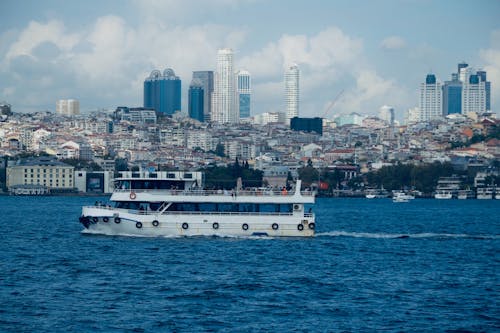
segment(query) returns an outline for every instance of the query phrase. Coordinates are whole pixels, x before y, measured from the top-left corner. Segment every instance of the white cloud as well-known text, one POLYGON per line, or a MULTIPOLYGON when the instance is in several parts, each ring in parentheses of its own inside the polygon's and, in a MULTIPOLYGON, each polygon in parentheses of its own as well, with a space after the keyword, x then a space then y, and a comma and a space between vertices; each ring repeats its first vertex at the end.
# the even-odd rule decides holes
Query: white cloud
POLYGON ((498 112, 498 104, 495 98, 496 96, 500 96, 500 30, 496 30, 491 33, 490 48, 486 49, 480 50, 479 54, 481 59, 484 63, 484 68, 487 72, 488 80, 491 81, 491 95, 492 111, 499 113, 498 112))
POLYGON ((398 36, 390 36, 381 41, 381 46, 382 48, 390 50, 394 50, 401 49, 406 47, 406 42, 402 37, 398 36))

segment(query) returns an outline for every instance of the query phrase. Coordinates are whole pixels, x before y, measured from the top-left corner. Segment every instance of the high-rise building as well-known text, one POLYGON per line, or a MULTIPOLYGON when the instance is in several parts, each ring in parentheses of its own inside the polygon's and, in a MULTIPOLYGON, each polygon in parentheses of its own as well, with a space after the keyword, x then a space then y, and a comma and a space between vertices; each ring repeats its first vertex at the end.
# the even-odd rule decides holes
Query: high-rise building
POLYGON ((427 121, 438 118, 442 116, 442 97, 441 84, 436 78, 434 74, 427 74, 425 83, 421 83, 420 89, 419 116, 419 121, 427 121))
POLYGON ((383 120, 389 124, 390 126, 394 126, 394 119, 395 115, 394 108, 390 106, 384 105, 379 110, 379 118, 383 120))
POLYGON ((202 121, 209 122, 211 119, 212 95, 214 89, 214 71, 193 71, 193 79, 198 79, 202 84, 203 89, 204 93, 203 98, 203 114, 204 120, 202 121))
POLYGON ((452 73, 452 77, 451 81, 446 81, 442 87, 442 102, 443 110, 442 112, 443 116, 460 113, 462 112, 462 82, 457 78, 459 77, 458 73, 452 73))
POLYGON ((169 68, 164 70, 163 74, 158 70, 153 70, 148 78, 145 79, 144 84, 144 108, 152 108, 159 112, 167 115, 171 115, 181 110, 181 81, 172 69, 169 68))
POLYGON ((299 117, 299 69, 297 64, 293 64, 286 69, 284 77, 285 85, 285 100, 286 108, 287 122, 290 123, 290 119, 294 117, 299 117))
POLYGON ((233 53, 232 49, 226 48, 218 50, 217 59, 217 63, 214 81, 214 91, 212 97, 212 101, 211 120, 218 123, 237 123, 239 120, 238 109, 235 100, 235 76, 233 68, 233 53))
POLYGON ((204 94, 203 83, 198 79, 193 79, 189 87, 188 96, 188 111, 190 117, 204 123, 204 94))
POLYGON ((459 67, 460 72, 459 76, 462 83, 462 113, 465 114, 472 112, 481 114, 485 112, 490 111, 491 107, 490 99, 491 89, 491 83, 487 80, 485 71, 481 71, 474 72, 473 68, 465 66, 459 67))
POLYGON ((250 73, 247 71, 243 70, 238 72, 237 77, 237 92, 238 96, 239 116, 241 118, 249 118, 250 116, 251 89, 251 80, 250 73))
POLYGON ((78 115, 80 114, 79 105, 79 101, 74 99, 66 99, 62 100, 58 100, 56 103, 56 114, 69 116, 78 115))

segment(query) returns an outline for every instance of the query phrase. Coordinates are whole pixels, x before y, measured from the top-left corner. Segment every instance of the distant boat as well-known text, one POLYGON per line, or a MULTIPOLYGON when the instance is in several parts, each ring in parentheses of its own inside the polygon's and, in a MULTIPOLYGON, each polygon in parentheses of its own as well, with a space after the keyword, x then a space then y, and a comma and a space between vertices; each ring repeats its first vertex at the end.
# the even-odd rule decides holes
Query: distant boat
POLYGON ((399 203, 402 202, 409 202, 409 201, 414 199, 415 197, 412 195, 405 193, 401 191, 397 191, 393 193, 393 202, 399 203))
POLYGON ((365 193, 365 197, 369 199, 380 198, 387 198, 388 196, 388 194, 386 190, 382 188, 383 189, 367 189, 365 193))
POLYGON ((476 193, 476 198, 479 199, 492 199, 493 197, 493 189, 488 187, 478 187, 476 193))
POLYGON ((437 191, 434 196, 435 199, 452 199, 452 193, 448 191, 437 191))

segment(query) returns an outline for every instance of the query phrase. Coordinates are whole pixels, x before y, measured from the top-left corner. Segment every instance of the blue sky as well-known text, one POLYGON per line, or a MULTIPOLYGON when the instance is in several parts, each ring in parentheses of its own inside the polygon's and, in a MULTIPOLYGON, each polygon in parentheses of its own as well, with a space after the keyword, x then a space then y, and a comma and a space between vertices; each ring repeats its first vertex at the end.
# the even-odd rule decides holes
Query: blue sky
POLYGON ((345 113, 377 114, 379 108, 385 104, 395 107, 397 118, 402 119, 407 109, 418 105, 418 90, 427 73, 432 72, 442 81, 448 80, 458 62, 465 61, 475 68, 485 69, 492 84, 492 109, 498 113, 500 90, 500 1, 440 0, 393 0, 299 1, 221 0, 71 1, 49 0, 41 1, 1 0, 0 8, 0 99, 9 102, 15 112, 31 112, 41 110, 54 110, 56 99, 79 98, 82 111, 115 107, 119 105, 142 106, 143 81, 153 69, 172 68, 181 79, 183 88, 183 109, 187 104, 187 90, 193 70, 215 70, 217 48, 230 47, 235 51, 235 68, 248 70, 253 76, 252 114, 284 110, 283 68, 290 63, 297 63, 301 69, 300 116, 322 116, 330 103, 339 93, 343 93, 327 116, 345 113))

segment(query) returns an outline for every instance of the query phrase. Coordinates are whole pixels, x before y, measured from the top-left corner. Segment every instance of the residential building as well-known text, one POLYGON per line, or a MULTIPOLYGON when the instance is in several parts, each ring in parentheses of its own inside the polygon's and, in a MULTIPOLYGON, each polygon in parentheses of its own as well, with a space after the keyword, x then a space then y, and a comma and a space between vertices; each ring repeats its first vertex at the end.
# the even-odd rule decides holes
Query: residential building
POLYGON ((205 119, 204 116, 204 96, 203 83, 198 79, 193 79, 189 87, 188 96, 188 107, 189 117, 197 120, 203 123, 205 119))
POLYGON ((233 67, 233 53, 232 49, 226 48, 218 50, 217 59, 217 66, 214 79, 214 91, 212 97, 211 121, 218 123, 237 123, 239 120, 238 109, 235 100, 235 77, 233 67))
POLYGON ((201 82, 204 94, 203 95, 203 114, 204 122, 208 122, 211 120, 212 96, 214 89, 214 71, 193 71, 193 80, 197 79, 201 82))
POLYGON ((299 117, 299 78, 300 74, 299 69, 297 64, 293 64, 286 69, 284 78, 285 88, 285 105, 286 117, 288 124, 290 121, 293 117, 299 117))
POLYGON ((237 88, 238 100, 239 114, 239 118, 250 118, 251 92, 251 81, 250 72, 242 70, 238 72, 237 77, 237 88))
POLYGON ((427 121, 438 118, 442 117, 442 93, 441 84, 436 78, 434 74, 427 74, 425 82, 420 85, 419 116, 419 121, 427 121))
POLYGON ((153 109, 165 115, 172 115, 176 112, 181 110, 181 81, 172 69, 169 68, 164 70, 163 74, 158 70, 153 70, 148 78, 145 79, 144 84, 144 108, 153 109))
MULTIPOLYGON (((116 120, 124 121, 128 121, 133 123, 146 124, 156 124, 157 120, 156 111, 151 108, 144 108, 142 107, 132 108, 120 106, 115 111, 114 116, 116 120)), ((112 127, 110 131, 109 126, 114 126, 108 124, 108 132, 112 132, 112 127)))
POLYGON ((379 118, 383 120, 390 126, 394 126, 395 113, 394 108, 390 106, 384 105, 379 110, 379 118))
POLYGON ((66 116, 70 116, 79 115, 80 113, 79 105, 79 101, 74 99, 61 99, 56 102, 56 114, 66 116))

